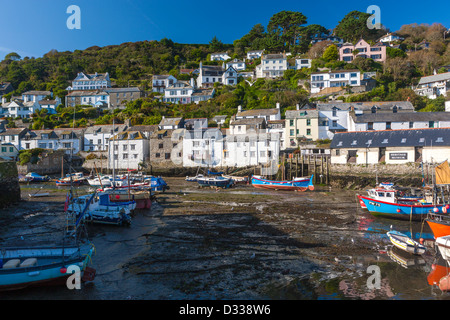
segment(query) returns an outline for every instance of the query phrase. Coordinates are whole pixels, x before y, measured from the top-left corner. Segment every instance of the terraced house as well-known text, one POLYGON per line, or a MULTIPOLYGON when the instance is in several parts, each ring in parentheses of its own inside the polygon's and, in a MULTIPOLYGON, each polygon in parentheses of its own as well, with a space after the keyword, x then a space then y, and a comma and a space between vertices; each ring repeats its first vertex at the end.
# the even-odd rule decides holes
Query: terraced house
POLYGON ((123 131, 125 132, 120 132, 109 139, 108 156, 108 165, 111 170, 113 168, 118 169, 140 169, 143 164, 149 159, 149 141, 144 134, 139 131, 123 131))

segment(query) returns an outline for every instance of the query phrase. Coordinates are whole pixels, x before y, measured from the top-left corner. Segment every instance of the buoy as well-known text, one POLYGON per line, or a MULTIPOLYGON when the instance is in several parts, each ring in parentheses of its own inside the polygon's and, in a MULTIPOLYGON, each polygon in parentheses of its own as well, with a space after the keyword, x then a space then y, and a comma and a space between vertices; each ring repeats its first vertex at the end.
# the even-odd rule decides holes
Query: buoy
POLYGON ((420 244, 423 244, 424 243, 424 239, 422 238, 419 239, 420 244))
POLYGON ((397 209, 397 213, 400 213, 402 211, 399 209, 397 209))
POLYGON ((60 269, 60 273, 64 273, 63 274, 67 272, 67 268, 63 267, 60 269))
POLYGON ((444 213, 447 213, 447 209, 445 205, 442 209, 443 214, 444 213))
POLYGON ((433 212, 438 213, 439 211, 439 210, 436 206, 434 209, 433 207, 433 212))
POLYGON ((116 195, 115 198, 118 199, 121 197, 118 195, 116 195))

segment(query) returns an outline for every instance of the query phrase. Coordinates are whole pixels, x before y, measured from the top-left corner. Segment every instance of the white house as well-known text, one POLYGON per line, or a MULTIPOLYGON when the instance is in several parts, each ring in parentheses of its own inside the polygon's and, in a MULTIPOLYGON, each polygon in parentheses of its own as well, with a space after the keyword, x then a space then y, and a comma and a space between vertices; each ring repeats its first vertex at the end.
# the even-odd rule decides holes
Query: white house
POLYGON ((109 77, 109 73, 102 73, 88 74, 80 72, 72 82, 72 85, 65 89, 69 91, 78 90, 100 90, 111 87, 111 82, 109 77))
POLYGON ((242 167, 260 165, 271 167, 275 167, 275 174, 277 166, 280 147, 280 138, 278 133, 269 132, 266 127, 266 122, 264 118, 244 118, 235 120, 230 122, 230 127, 226 132, 223 156, 223 165, 233 167, 242 167))
POLYGON ((239 104, 238 109, 238 111, 235 116, 235 120, 241 119, 262 118, 267 122, 268 121, 280 120, 281 118, 280 109, 280 105, 281 104, 277 103, 276 108, 264 109, 256 109, 242 110, 242 108, 239 104))
POLYGON ((377 40, 377 42, 385 42, 390 43, 396 41, 400 41, 405 39, 393 33, 387 33, 387 34, 377 40))
POLYGON ((51 100, 47 99, 41 100, 38 102, 40 106, 40 109, 46 109, 48 114, 56 114, 57 112, 56 108, 61 104, 61 99, 58 97, 54 98, 56 99, 51 100))
POLYGON ((450 89, 450 72, 445 72, 447 73, 435 74, 430 76, 422 77, 419 82, 416 88, 413 88, 417 94, 422 96, 426 96, 431 99, 434 99, 442 95, 447 97, 447 93, 450 89))
POLYGON ((171 86, 177 82, 177 80, 174 76, 170 75, 154 75, 152 78, 152 92, 164 93, 165 88, 171 86))
POLYGON ((220 66, 216 66, 204 65, 200 62, 199 74, 197 78, 197 88, 213 87, 215 83, 219 83, 227 85, 236 85, 238 78, 238 73, 233 67, 225 68, 225 65, 220 66))
POLYGON ((252 50, 247 52, 247 59, 250 60, 261 58, 261 57, 263 54, 264 50, 252 50))
POLYGON ((28 91, 23 93, 22 94, 22 100, 25 102, 30 102, 30 101, 34 102, 38 102, 45 99, 48 96, 53 97, 53 93, 50 91, 28 91))
POLYGON ((20 140, 19 146, 19 150, 26 149, 41 148, 55 150, 65 150, 65 154, 76 154, 82 150, 83 142, 83 133, 84 129, 79 129, 57 128, 59 129, 47 130, 35 130, 27 131, 20 140))
POLYGON ((170 85, 164 89, 164 95, 163 102, 179 103, 184 104, 192 102, 191 98, 194 91, 194 84, 192 80, 191 82, 185 81, 178 81, 170 85))
POLYGON ((223 166, 223 138, 221 130, 217 128, 209 128, 199 127, 192 130, 184 130, 183 137, 183 167, 208 167, 223 166))
POLYGON ((58 138, 57 140, 57 144, 53 146, 53 150, 65 150, 65 154, 77 154, 78 152, 83 150, 83 138, 84 128, 56 128, 52 130, 56 133, 58 138))
POLYGON ((8 143, 0 143, 0 160, 12 161, 16 161, 18 159, 19 151, 15 145, 8 143))
POLYGON ((107 151, 109 146, 109 141, 112 136, 127 130, 129 125, 123 124, 117 124, 115 125, 96 125, 86 128, 84 135, 84 151, 107 151))
POLYGON ((284 53, 280 54, 266 54, 262 55, 261 60, 261 64, 256 67, 256 78, 275 78, 283 76, 284 72, 289 69, 289 65, 287 59, 287 55, 284 53))
POLYGON ((119 169, 139 169, 140 164, 148 160, 150 155, 149 150, 149 141, 144 134, 138 131, 125 131, 117 134, 109 139, 108 158, 108 165, 111 170, 112 168, 119 169))
POLYGON ((299 70, 303 68, 311 68, 311 63, 312 59, 297 58, 295 59, 296 63, 295 68, 297 70, 299 70))
POLYGON ((446 101, 445 104, 445 110, 446 112, 450 112, 450 100, 448 101, 446 101))
POLYGON ((409 129, 438 128, 443 128, 450 127, 450 113, 446 112, 402 112, 398 113, 371 113, 359 115, 354 115, 350 116, 349 126, 348 131, 390 130, 409 129))
POLYGON ((226 67, 227 69, 231 67, 235 69, 237 71, 242 71, 246 69, 246 64, 245 59, 243 60, 233 59, 233 60, 226 63, 226 67))
POLYGON ((219 52, 217 53, 212 53, 210 56, 210 60, 213 61, 225 61, 231 59, 231 57, 225 52, 219 52))
POLYGON ((38 102, 32 101, 24 102, 23 100, 15 99, 10 102, 2 103, 2 110, 1 114, 5 117, 18 118, 16 117, 25 118, 30 118, 35 111, 40 109, 40 106, 38 102))
POLYGON ((331 88, 351 86, 357 86, 361 85, 361 75, 359 70, 336 70, 338 71, 318 72, 311 73, 311 93, 317 93, 326 88, 331 88))
POLYGON ((18 149, 21 150, 21 141, 22 139, 29 130, 25 128, 7 128, 6 130, 0 133, 0 143, 9 143, 13 145, 18 149))
POLYGON ((110 104, 110 97, 107 91, 100 90, 96 90, 88 91, 78 90, 76 91, 72 91, 67 94, 65 98, 66 102, 65 105, 68 106, 73 107, 77 105, 89 105, 93 107, 104 108, 108 108, 110 104))

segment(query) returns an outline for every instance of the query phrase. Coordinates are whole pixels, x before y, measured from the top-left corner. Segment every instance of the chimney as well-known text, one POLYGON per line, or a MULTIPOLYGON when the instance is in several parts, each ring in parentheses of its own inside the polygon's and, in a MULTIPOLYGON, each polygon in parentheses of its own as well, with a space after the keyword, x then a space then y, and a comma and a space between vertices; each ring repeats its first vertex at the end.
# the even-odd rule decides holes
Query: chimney
POLYGON ((279 109, 280 109, 280 104, 278 101, 276 104, 276 108, 279 109))
POLYGON ((238 107, 238 112, 242 112, 242 107, 240 104, 238 107))
POLYGON ((195 90, 195 82, 194 78, 191 78, 190 80, 190 84, 195 90))

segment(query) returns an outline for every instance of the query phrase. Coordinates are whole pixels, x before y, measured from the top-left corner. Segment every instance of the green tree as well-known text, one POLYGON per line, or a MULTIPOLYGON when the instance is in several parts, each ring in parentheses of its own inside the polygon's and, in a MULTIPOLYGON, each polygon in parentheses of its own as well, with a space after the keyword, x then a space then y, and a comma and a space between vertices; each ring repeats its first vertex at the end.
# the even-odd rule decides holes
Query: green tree
POLYGON ((336 27, 334 31, 337 36, 342 38, 346 41, 350 42, 355 43, 360 39, 369 40, 376 40, 381 36, 387 31, 384 29, 369 29, 367 26, 367 21, 371 14, 357 11, 355 10, 347 14, 339 23, 336 27))
POLYGON ((282 11, 275 14, 270 18, 269 23, 267 27, 268 32, 276 36, 276 39, 282 43, 288 49, 291 45, 295 45, 299 39, 304 27, 302 27, 307 21, 307 17, 300 12, 288 11, 282 11))
POLYGON ((339 52, 337 46, 333 44, 326 48, 322 56, 322 60, 323 59, 326 61, 334 61, 338 60, 339 56, 339 52))
POLYGON ((222 43, 215 35, 212 40, 209 42, 209 46, 212 51, 219 51, 223 49, 224 47, 223 43, 222 43))

